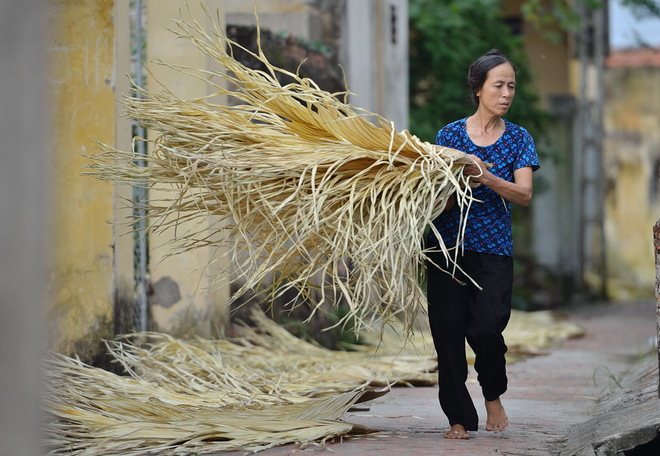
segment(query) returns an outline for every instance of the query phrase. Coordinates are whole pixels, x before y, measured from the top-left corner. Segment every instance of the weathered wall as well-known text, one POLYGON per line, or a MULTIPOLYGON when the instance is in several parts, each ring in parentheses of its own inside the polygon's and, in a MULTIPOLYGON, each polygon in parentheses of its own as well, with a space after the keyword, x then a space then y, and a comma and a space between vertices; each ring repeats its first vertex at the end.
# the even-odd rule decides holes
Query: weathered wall
POLYGON ((276 33, 282 32, 311 41, 319 42, 323 41, 323 30, 322 19, 319 11, 312 7, 308 0, 258 0, 254 2, 248 2, 241 0, 225 0, 225 10, 228 24, 235 25, 256 25, 255 12, 255 5, 261 27, 276 33))
MULTIPOLYGON (((211 283, 226 265, 208 265, 222 253, 206 247, 172 257, 167 256, 172 252, 172 232, 162 235, 150 237, 150 265, 152 293, 150 299, 150 329, 181 335, 194 334, 209 337, 222 330, 225 320, 225 308, 229 295, 229 283, 218 286, 211 283)), ((158 59, 171 64, 179 64, 201 69, 218 69, 217 64, 196 49, 190 41, 178 38, 167 28, 173 28, 172 20, 180 18, 182 10, 185 18, 189 18, 184 1, 169 1, 147 0, 146 4, 147 44, 147 65, 152 72, 146 83, 149 89, 160 90, 154 78, 183 99, 201 97, 214 92, 209 84, 166 67, 152 63, 158 59)), ((188 2, 193 17, 210 31, 210 20, 203 11, 200 5, 188 2)), ((207 1, 206 5, 214 13, 219 10, 223 19, 223 0, 207 1)), ((150 192, 150 198, 159 198, 158 189, 150 192)), ((183 233, 188 228, 184 222, 178 229, 183 233)))
MULTIPOLYGON (((113 334, 125 334, 135 330, 134 265, 134 237, 130 226, 126 222, 132 215, 132 210, 125 202, 131 199, 133 195, 133 188, 128 185, 113 185, 113 210, 112 214, 113 244, 113 334)), ((131 150, 132 134, 131 120, 124 116, 120 100, 130 93, 130 81, 128 77, 131 70, 131 23, 130 2, 120 1, 115 2, 113 16, 115 31, 113 86, 115 98, 114 124, 114 146, 121 150, 131 150)))
POLYGON ((658 169, 660 159, 660 67, 611 67, 607 69, 605 78, 606 90, 605 133, 604 152, 607 184, 606 203, 607 263, 610 295, 616 299, 653 296, 655 272, 652 237, 652 228, 660 216, 660 196, 658 192, 658 169))
POLYGON ((344 34, 346 45, 342 51, 341 61, 347 72, 348 89, 355 94, 349 99, 352 104, 379 114, 393 122, 396 129, 400 130, 408 128, 408 28, 407 21, 408 15, 407 2, 400 0, 362 0, 346 2, 345 25, 346 30, 344 34))
POLYGON ((87 360, 94 360, 99 354, 101 338, 113 335, 113 228, 111 224, 113 211, 113 189, 111 184, 81 175, 85 154, 97 153, 96 139, 107 144, 114 144, 117 124, 114 85, 117 75, 115 71, 115 22, 129 18, 113 18, 116 3, 111 0, 59 0, 51 4, 47 16, 48 27, 47 48, 48 103, 47 117, 50 121, 47 148, 52 204, 52 259, 49 284, 50 302, 48 307, 51 347, 66 354, 76 354, 87 360))
MULTIPOLYGON (((131 148, 131 122, 124 117, 120 101, 129 91, 131 32, 130 2, 106 0, 60 0, 49 7, 46 62, 49 124, 48 163, 51 179, 53 216, 51 227, 52 260, 50 265, 48 318, 51 348, 62 353, 74 354, 89 362, 103 363, 104 352, 101 339, 133 330, 133 239, 126 224, 131 214, 124 201, 132 196, 131 187, 111 184, 83 175, 86 154, 98 153, 96 141, 126 150, 131 148)), ((151 259, 154 273, 151 282, 155 292, 152 296, 152 329, 171 331, 191 329, 202 335, 210 335, 213 330, 221 331, 228 292, 205 293, 211 277, 207 274, 200 280, 196 272, 210 261, 210 251, 204 250, 192 255, 161 261, 169 252, 168 239, 155 240, 151 259), (181 297, 175 305, 162 283, 176 285, 181 297)), ((185 63, 208 69, 213 64, 181 40, 175 40, 166 29, 179 14, 184 1, 147 4, 148 17, 151 58, 159 58, 172 63, 185 63)), ((202 82, 190 83, 190 78, 169 79, 164 73, 163 80, 184 97, 204 95, 208 89, 202 82)), ((199 5, 196 9, 198 19, 205 17, 199 5)), ((222 2, 209 2, 210 9, 221 6, 222 2)))
MULTIPOLYGON (((573 176, 575 169, 572 162, 576 156, 573 151, 572 125, 574 121, 575 97, 577 93, 576 76, 569 45, 568 34, 546 27, 541 32, 531 23, 524 20, 521 9, 524 0, 507 0, 502 2, 502 15, 523 37, 523 43, 528 62, 517 62, 528 66, 534 78, 533 82, 542 107, 556 114, 556 119, 547 125, 548 129, 543 137, 535 138, 539 150, 552 153, 553 157, 541 156, 541 168, 535 175, 536 192, 529 210, 532 214, 532 250, 535 262, 541 266, 537 271, 547 271, 558 280, 557 285, 535 294, 534 300, 539 299, 538 306, 565 304, 572 290, 578 268, 578 232, 576 228, 575 196, 573 189, 573 176), (560 39, 556 41, 548 39, 547 32, 555 32, 560 39)), ((550 0, 543 0, 541 4, 548 5, 550 0)))
MULTIPOLYGON (((129 91, 126 75, 130 73, 130 2, 106 0, 59 0, 49 5, 46 65, 48 104, 46 116, 50 120, 47 150, 53 212, 50 228, 53 250, 50 264, 48 318, 51 348, 64 353, 77 355, 86 361, 100 361, 103 339, 132 329, 133 273, 132 239, 123 225, 128 214, 122 207, 121 199, 131 197, 130 188, 114 185, 81 175, 86 155, 98 152, 94 139, 127 151, 130 146, 130 127, 117 100, 129 91)), ((229 293, 228 286, 207 290, 223 265, 214 265, 213 270, 205 269, 218 253, 203 248, 192 254, 168 258, 172 239, 151 237, 150 266, 152 293, 150 297, 151 329, 181 334, 188 333, 211 335, 221 330, 226 318, 225 306, 229 293)), ((349 39, 351 43, 383 36, 388 43, 369 64, 367 72, 355 70, 352 77, 385 98, 386 104, 365 105, 359 97, 356 104, 377 111, 394 120, 407 118, 405 69, 406 13, 404 0, 379 1, 380 20, 366 24, 367 28, 349 39), (375 81, 372 77, 374 69, 386 62, 388 66, 375 81), (389 48, 395 28, 398 49, 389 48), (402 6, 393 17, 391 5, 402 6), (388 28, 395 16, 397 21, 394 28, 388 28)), ((177 39, 167 29, 184 9, 184 1, 168 2, 146 0, 147 61, 160 60, 211 69, 216 65, 183 40, 177 39)), ((311 40, 322 22, 323 35, 340 34, 333 22, 328 26, 326 14, 329 8, 336 13, 337 6, 300 2, 257 2, 285 22, 282 12, 307 14, 306 29, 311 40)), ((211 87, 160 66, 150 65, 156 77, 183 98, 207 95, 211 87)), ((219 10, 223 18, 225 0, 206 1, 211 11, 219 10)), ((190 4, 194 16, 202 22, 209 22, 199 5, 190 4)), ((246 11, 246 2, 234 2, 235 14, 251 14, 252 6, 246 11)), ((367 58, 353 48, 350 55, 367 58)))
MULTIPOLYGON (((329 36, 342 36, 341 45, 350 89, 360 94, 350 100, 356 105, 377 112, 394 121, 397 128, 405 128, 407 124, 407 3, 402 0, 366 0, 358 2, 346 2, 346 9, 331 2, 302 0, 292 1, 266 1, 258 0, 256 4, 261 26, 276 33, 285 32, 309 41, 324 40, 329 36), (336 18, 331 21, 327 19, 334 14, 336 18)), ((204 248, 190 254, 167 258, 171 248, 171 238, 151 236, 150 241, 151 284, 154 290, 149 303, 153 329, 176 333, 209 334, 224 321, 224 306, 230 290, 213 288, 208 292, 214 271, 203 270, 216 253, 204 248)), ((169 2, 150 0, 147 4, 147 59, 151 62, 157 59, 170 63, 213 69, 214 64, 187 42, 176 38, 166 28, 172 25, 171 19, 179 16, 183 1, 169 2)), ((206 84, 161 66, 150 64, 154 77, 183 98, 205 96, 210 88, 206 84)), ((250 25, 255 23, 253 2, 227 0, 206 3, 211 11, 219 10, 228 23, 239 25, 250 25)), ((198 6, 191 4, 192 14, 203 23, 210 24, 198 6)), ((148 79, 147 86, 155 89, 155 79, 148 79)), ((150 197, 159 198, 156 190, 150 197)))

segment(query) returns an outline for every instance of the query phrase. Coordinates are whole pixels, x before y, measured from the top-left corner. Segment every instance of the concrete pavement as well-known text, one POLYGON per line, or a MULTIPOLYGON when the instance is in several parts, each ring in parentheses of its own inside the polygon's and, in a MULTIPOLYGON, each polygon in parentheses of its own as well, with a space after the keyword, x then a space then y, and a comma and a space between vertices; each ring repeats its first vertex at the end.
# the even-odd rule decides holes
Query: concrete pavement
MULTIPOLYGON (((437 387, 399 388, 369 403, 369 411, 350 412, 343 418, 348 422, 361 424, 378 431, 369 435, 344 438, 342 442, 329 442, 324 446, 307 446, 287 445, 258 453, 265 456, 302 455, 388 456, 427 455, 517 455, 526 456, 566 454, 564 445, 571 430, 590 421, 597 413, 602 399, 622 389, 624 374, 643 360, 656 357, 650 342, 656 333, 655 302, 650 300, 625 304, 587 305, 564 311, 571 321, 585 327, 586 335, 582 338, 569 340, 547 350, 547 354, 530 358, 509 365, 509 389, 502 399, 509 417, 510 425, 503 433, 495 434, 484 430, 485 409, 474 373, 470 374, 469 387, 480 414, 480 431, 471 433, 472 439, 465 441, 452 441, 441 437, 449 426, 437 402, 437 387)), ((646 374, 647 390, 657 384, 657 367, 653 366, 656 376, 646 374)), ((242 453, 232 452, 221 455, 237 455, 242 453)))

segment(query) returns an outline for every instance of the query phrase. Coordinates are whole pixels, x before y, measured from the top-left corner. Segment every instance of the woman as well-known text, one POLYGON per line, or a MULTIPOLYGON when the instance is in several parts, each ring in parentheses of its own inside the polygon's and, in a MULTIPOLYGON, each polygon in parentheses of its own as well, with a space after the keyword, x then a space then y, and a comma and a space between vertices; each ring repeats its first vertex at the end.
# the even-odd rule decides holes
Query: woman
MULTIPOLYGON (((438 132, 436 144, 470 153, 475 163, 466 167, 464 172, 480 185, 472 191, 476 201, 471 204, 462 245, 455 246, 462 211, 453 200, 434 222, 446 246, 458 248, 456 259, 459 268, 454 277, 441 270, 451 268, 441 252, 430 253, 428 267, 428 311, 431 329, 438 358, 440 404, 452 427, 443 437, 455 439, 469 439, 468 431, 477 431, 478 416, 465 384, 468 371, 465 348, 466 338, 475 353, 475 367, 485 400, 487 414, 486 430, 500 432, 509 424, 500 396, 507 390, 505 355, 507 349, 502 335, 511 314, 512 275, 513 265, 510 202, 527 206, 532 198, 533 173, 539 166, 533 139, 525 129, 503 119, 513 101, 516 85, 516 68, 510 60, 497 50, 491 50, 472 63, 468 73, 468 82, 476 112, 472 115, 449 124, 438 132)), ((438 243, 432 232, 428 241, 438 243)))

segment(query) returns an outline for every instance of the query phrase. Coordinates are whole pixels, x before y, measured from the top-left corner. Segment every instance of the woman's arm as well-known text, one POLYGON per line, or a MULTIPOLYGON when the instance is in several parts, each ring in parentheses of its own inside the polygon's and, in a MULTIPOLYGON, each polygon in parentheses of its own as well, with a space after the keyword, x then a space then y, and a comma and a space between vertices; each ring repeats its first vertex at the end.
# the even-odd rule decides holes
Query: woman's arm
POLYGON ((457 200, 456 198, 456 194, 454 191, 449 197, 447 201, 444 209, 443 212, 449 211, 451 209, 455 206, 457 200))
POLYGON ((526 167, 520 168, 514 171, 514 182, 510 182, 495 176, 488 169, 483 161, 475 155, 471 155, 475 162, 475 165, 469 165, 465 167, 464 174, 472 176, 472 180, 481 183, 497 193, 502 197, 514 203, 524 206, 528 206, 532 198, 533 192, 533 171, 531 167, 526 167))

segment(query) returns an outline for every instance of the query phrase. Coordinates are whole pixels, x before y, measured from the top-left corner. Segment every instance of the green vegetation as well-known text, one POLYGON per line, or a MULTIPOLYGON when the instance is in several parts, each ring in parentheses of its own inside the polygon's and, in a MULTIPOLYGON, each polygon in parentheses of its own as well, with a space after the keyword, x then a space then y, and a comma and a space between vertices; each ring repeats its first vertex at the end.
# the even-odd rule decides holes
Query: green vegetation
POLYGON ((521 37, 514 35, 505 23, 501 15, 501 3, 496 0, 411 0, 409 6, 410 34, 410 130, 423 140, 433 142, 438 129, 450 122, 474 113, 475 107, 469 103, 469 93, 466 82, 467 70, 472 61, 492 48, 497 48, 511 58, 519 67, 516 100, 507 116, 507 120, 524 125, 536 139, 541 133, 547 116, 538 106, 539 98, 532 86, 532 79, 523 49, 521 37))

